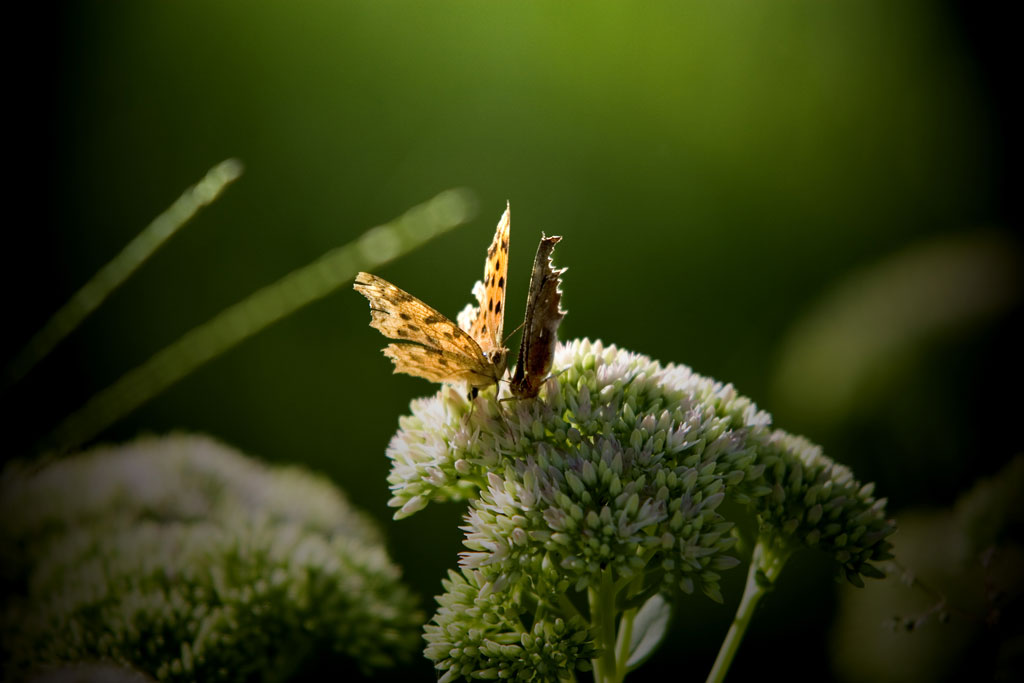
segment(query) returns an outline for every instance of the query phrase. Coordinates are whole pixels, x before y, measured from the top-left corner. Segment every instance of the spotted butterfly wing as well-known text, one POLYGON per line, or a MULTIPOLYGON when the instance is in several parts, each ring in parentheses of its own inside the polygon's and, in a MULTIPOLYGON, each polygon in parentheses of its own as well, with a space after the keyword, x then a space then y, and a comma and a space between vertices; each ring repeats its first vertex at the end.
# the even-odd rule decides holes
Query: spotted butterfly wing
POLYGON ((502 342, 509 250, 510 228, 510 207, 507 203, 506 209, 499 221, 492 243, 488 249, 482 285, 478 282, 474 289, 478 304, 475 310, 471 306, 460 321, 468 321, 468 331, 481 347, 485 354, 495 351, 503 351, 502 342))
MULTIPOLYGON (((414 296, 380 277, 360 271, 353 287, 370 301, 371 325, 385 336, 398 342, 388 345, 383 351, 394 363, 395 371, 442 383, 465 382, 471 391, 496 384, 505 373, 508 351, 501 346, 500 340, 509 230, 508 209, 505 210, 492 243, 485 268, 485 278, 496 283, 501 280, 501 306, 495 311, 496 293, 493 286, 486 289, 492 305, 487 316, 480 313, 468 331, 414 296), (500 277, 491 273, 492 265, 501 269, 500 277), (494 337, 484 330, 496 329, 498 336, 494 337), (504 243, 504 251, 499 260, 493 256, 501 251, 504 243), (500 315, 494 323, 495 312, 500 315)), ((487 299, 480 297, 481 304, 487 299)))
POLYGON ((388 345, 383 352, 395 363, 395 371, 421 377, 434 382, 465 382, 471 387, 488 386, 497 382, 504 371, 504 367, 498 368, 486 357, 472 337, 445 316, 412 295, 383 279, 368 273, 360 272, 353 287, 370 301, 371 313, 371 325, 387 337, 402 342, 388 345))
POLYGON ((551 368, 557 339, 557 330, 565 313, 561 308, 560 278, 567 268, 554 269, 551 260, 551 255, 556 244, 561 240, 560 236, 547 237, 542 235, 535 258, 531 278, 521 343, 516 368, 509 387, 516 398, 532 398, 538 395, 539 391, 551 368))

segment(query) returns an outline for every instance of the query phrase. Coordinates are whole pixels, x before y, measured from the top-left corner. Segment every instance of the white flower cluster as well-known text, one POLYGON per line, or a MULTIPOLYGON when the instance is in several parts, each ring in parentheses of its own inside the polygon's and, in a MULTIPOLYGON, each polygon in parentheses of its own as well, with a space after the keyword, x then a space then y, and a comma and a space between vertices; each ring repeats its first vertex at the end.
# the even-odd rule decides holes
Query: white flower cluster
MULTIPOLYGON (((727 499, 753 512, 776 544, 811 545, 831 551, 853 582, 878 573, 869 563, 886 557, 892 525, 884 519, 884 501, 877 501, 842 467, 800 446, 803 442, 771 429, 769 416, 729 385, 718 383, 679 365, 663 365, 644 356, 587 340, 578 340, 558 347, 551 377, 536 400, 508 401, 504 395, 467 402, 455 389, 443 388, 436 396, 414 402, 387 450, 393 464, 389 480, 400 519, 435 501, 469 499, 461 576, 453 573, 440 600, 442 607, 427 630, 428 654, 442 670, 457 676, 494 669, 504 678, 512 671, 485 655, 487 643, 507 643, 536 630, 537 623, 584 631, 586 621, 569 596, 611 587, 625 603, 658 593, 668 596, 699 591, 721 602, 720 572, 740 563, 730 552, 735 543, 735 520, 725 518, 718 508, 727 499)), ((545 663, 564 679, 585 662, 573 660, 556 647, 559 656, 545 663)))
POLYGON ((6 470, 0 490, 0 558, 4 573, 5 598, 0 629, 4 680, 18 679, 35 670, 95 661, 113 662, 163 681, 287 680, 291 671, 315 658, 344 656, 367 670, 388 666, 414 653, 423 616, 382 545, 380 534, 365 515, 352 507, 330 482, 295 467, 271 468, 201 435, 151 438, 68 457, 37 472, 6 470))

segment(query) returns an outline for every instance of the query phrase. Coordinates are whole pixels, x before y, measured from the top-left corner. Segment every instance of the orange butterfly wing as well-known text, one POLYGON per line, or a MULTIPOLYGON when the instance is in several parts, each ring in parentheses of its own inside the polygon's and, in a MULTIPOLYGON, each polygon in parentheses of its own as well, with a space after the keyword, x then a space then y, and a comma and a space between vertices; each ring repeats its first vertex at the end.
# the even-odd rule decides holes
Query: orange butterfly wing
POLYGON ((478 310, 467 331, 486 353, 503 349, 502 343, 509 250, 510 226, 510 207, 507 203, 507 207, 498 223, 494 237, 488 250, 484 273, 483 288, 473 288, 478 298, 478 310))
POLYGON ((382 278, 362 271, 357 276, 353 287, 370 301, 371 325, 385 336, 400 342, 388 345, 383 352, 395 363, 395 371, 421 377, 433 382, 466 382, 472 389, 495 385, 505 373, 508 352, 502 345, 502 340, 510 226, 508 205, 499 222, 485 261, 485 280, 474 288, 479 304, 478 308, 469 307, 460 317, 458 325, 422 301, 382 278))

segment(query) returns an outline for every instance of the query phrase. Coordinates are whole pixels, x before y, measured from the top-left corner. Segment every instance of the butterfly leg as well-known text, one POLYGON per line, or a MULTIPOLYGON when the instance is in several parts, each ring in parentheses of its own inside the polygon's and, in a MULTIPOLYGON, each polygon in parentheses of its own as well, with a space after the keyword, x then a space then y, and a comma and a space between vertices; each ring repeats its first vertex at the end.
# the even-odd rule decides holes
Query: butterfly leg
POLYGON ((466 394, 467 401, 470 406, 470 410, 465 419, 466 420, 465 424, 468 425, 472 418, 473 413, 475 409, 475 400, 479 394, 478 388, 474 386, 470 386, 466 394))
POLYGON ((505 426, 506 431, 514 444, 518 443, 514 433, 504 414, 504 411, 501 405, 502 399, 497 398, 497 392, 495 392, 494 401, 499 418, 505 426))
MULTIPOLYGON (((506 399, 497 399, 497 393, 495 393, 494 400, 497 411, 498 417, 504 425, 506 431, 513 443, 517 442, 513 431, 505 416, 500 402, 506 399)), ((470 422, 475 409, 476 401, 480 394, 479 387, 471 386, 467 391, 467 399, 470 404, 470 411, 466 417, 466 425, 470 422)))
POLYGON ((570 367, 566 367, 556 372, 552 372, 545 377, 543 381, 545 384, 550 380, 558 377, 567 371, 570 367))

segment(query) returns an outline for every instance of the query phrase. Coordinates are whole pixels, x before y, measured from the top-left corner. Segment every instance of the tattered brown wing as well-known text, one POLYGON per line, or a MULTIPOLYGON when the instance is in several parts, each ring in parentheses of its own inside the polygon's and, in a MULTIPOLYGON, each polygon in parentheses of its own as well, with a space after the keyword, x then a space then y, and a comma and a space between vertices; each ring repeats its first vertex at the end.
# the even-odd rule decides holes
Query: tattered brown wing
POLYGON ((521 343, 516 368, 510 386, 513 395, 519 398, 531 398, 537 396, 541 386, 551 368, 557 339, 557 329, 566 312, 560 309, 561 300, 560 278, 567 268, 554 269, 550 258, 556 244, 561 240, 560 236, 546 237, 542 235, 535 258, 531 278, 521 343))
POLYGON ((371 311, 371 326, 377 329, 386 337, 405 342, 412 342, 469 358, 479 358, 481 364, 485 360, 478 344, 452 321, 422 301, 380 277, 360 271, 355 280, 354 289, 369 299, 371 311))
POLYGON ((487 253, 482 292, 478 291, 478 308, 476 315, 469 328, 469 333, 485 353, 502 348, 502 339, 509 250, 510 226, 510 207, 507 203, 506 209, 498 223, 494 237, 487 253))

